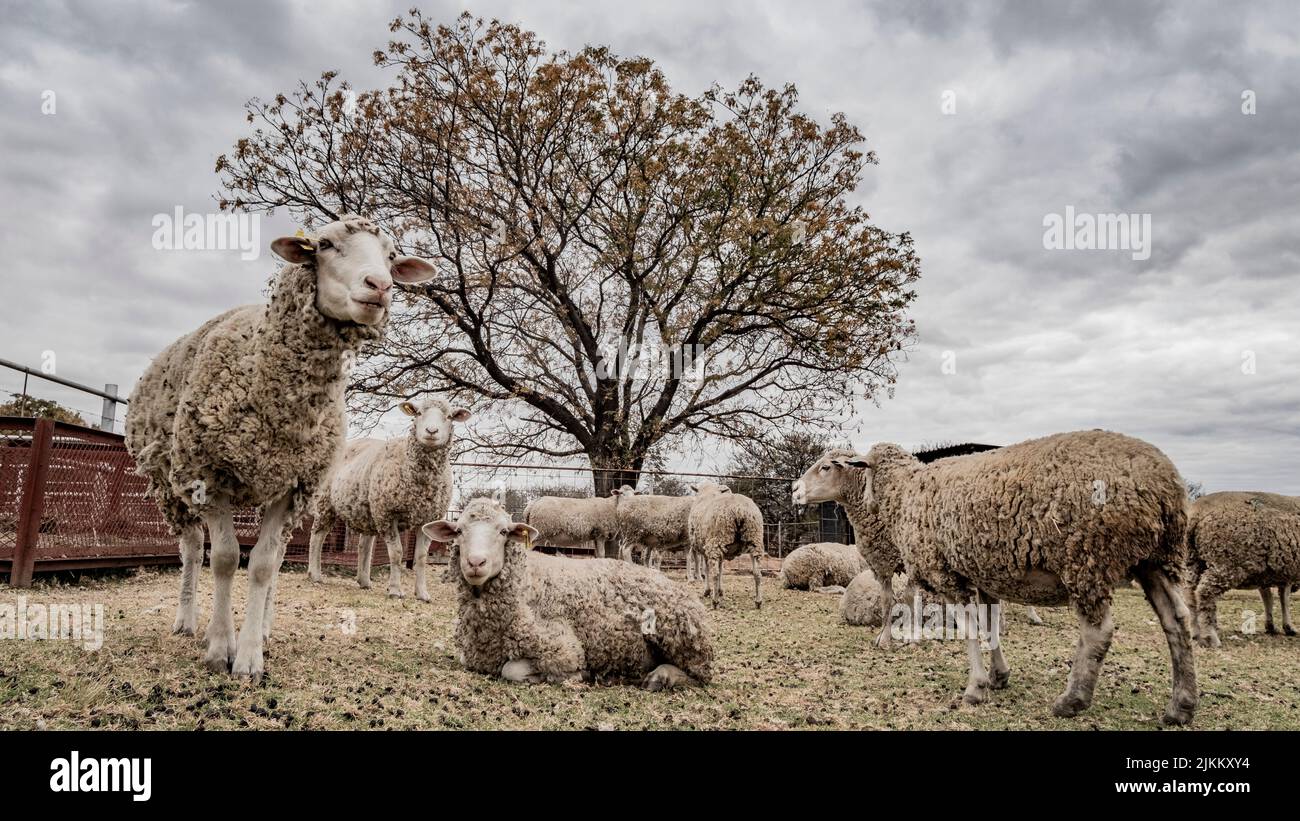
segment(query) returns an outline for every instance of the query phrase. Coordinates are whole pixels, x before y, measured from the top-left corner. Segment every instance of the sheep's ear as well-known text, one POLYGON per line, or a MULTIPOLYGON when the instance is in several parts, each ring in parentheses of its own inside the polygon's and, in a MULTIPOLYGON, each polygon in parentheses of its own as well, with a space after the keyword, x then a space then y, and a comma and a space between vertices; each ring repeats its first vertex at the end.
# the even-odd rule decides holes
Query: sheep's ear
POLYGON ((410 401, 404 401, 398 407, 406 416, 414 417, 419 415, 418 409, 410 401))
POLYGON ((858 457, 849 459, 841 460, 838 463, 857 469, 868 468, 871 466, 868 460, 858 457))
POLYGON ((719 494, 727 494, 732 492, 732 489, 728 486, 723 485, 719 487, 719 494))
POLYGON ((306 237, 289 236, 275 239, 271 244, 272 251, 278 256, 291 263, 302 264, 314 258, 316 251, 314 243, 306 237))
POLYGON ((394 281, 403 284, 417 284, 430 280, 436 275, 437 271, 433 265, 422 258, 410 256, 399 256, 391 263, 390 268, 391 275, 394 281))
POLYGON ((514 523, 510 531, 510 535, 512 539, 522 542, 530 547, 539 534, 538 530, 525 523, 514 523))
POLYGON ((462 408, 454 408, 450 416, 453 421, 462 423, 468 420, 472 414, 468 409, 462 408))
POLYGON ((434 541, 442 543, 448 543, 454 540, 458 533, 458 528, 454 523, 444 520, 439 520, 424 524, 422 530, 424 534, 434 541))

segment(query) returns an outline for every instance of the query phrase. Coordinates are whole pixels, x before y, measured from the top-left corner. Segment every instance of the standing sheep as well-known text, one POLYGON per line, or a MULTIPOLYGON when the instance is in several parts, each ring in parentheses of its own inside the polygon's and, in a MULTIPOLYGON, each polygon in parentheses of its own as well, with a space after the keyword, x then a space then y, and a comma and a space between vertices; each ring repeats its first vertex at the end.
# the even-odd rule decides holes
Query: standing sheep
POLYGON ((755 587, 754 600, 755 608, 761 608, 761 558, 764 554, 763 521, 761 511, 749 497, 731 492, 729 488, 713 483, 706 482, 696 486, 696 497, 688 518, 688 531, 691 551, 705 562, 705 596, 711 598, 714 608, 718 606, 722 597, 722 582, 723 562, 744 553, 750 553, 755 587))
MULTIPOLYGON (((854 531, 855 542, 864 562, 877 579, 890 578, 903 572, 904 564, 900 550, 891 540, 886 523, 864 501, 866 476, 862 468, 853 467, 863 459, 854 450, 846 448, 828 449, 794 484, 792 496, 796 504, 804 505, 830 501, 838 503, 844 510, 854 531)), ((870 624, 882 626, 874 642, 880 647, 887 647, 891 642, 890 615, 894 601, 894 590, 886 584, 876 599, 882 612, 870 624)), ((957 448, 945 448, 916 454, 916 458, 923 463, 930 463, 945 458, 967 458, 972 449, 985 452, 996 449, 990 446, 970 445, 957 448)), ((1033 606, 1027 609, 1030 623, 1043 624, 1033 606)))
POLYGON ((579 677, 585 680, 638 678, 644 688, 654 691, 710 681, 714 654, 705 609, 694 596, 659 572, 614 559, 573 559, 530 552, 526 547, 537 531, 525 523, 515 523, 495 501, 481 497, 470 502, 455 523, 443 520, 424 525, 427 537, 450 544, 459 604, 455 633, 458 660, 468 669, 518 682, 558 682, 579 677))
POLYGON ((1220 492, 1201 497, 1190 505, 1187 542, 1188 599, 1196 615, 1196 637, 1206 647, 1220 647, 1217 625, 1217 600, 1226 590, 1258 588, 1265 604, 1267 633, 1275 633, 1270 586, 1277 586, 1281 603, 1283 630, 1287 635, 1297 635, 1290 614, 1290 587, 1300 581, 1300 497, 1258 492, 1220 492))
POLYGON ((394 281, 407 284, 430 280, 436 272, 425 260, 396 255, 392 241, 367 219, 345 215, 310 237, 283 237, 270 244, 273 251, 291 264, 278 272, 269 304, 241 307, 222 314, 170 345, 152 363, 136 385, 127 422, 126 443, 172 531, 180 535, 182 564, 180 603, 173 632, 193 635, 196 627, 195 589, 203 552, 203 525, 209 530, 215 587, 205 664, 212 670, 259 678, 263 669, 263 642, 272 628, 276 579, 287 541, 345 436, 343 397, 347 366, 362 343, 379 337, 388 315, 394 281), (260 507, 261 529, 249 559, 249 594, 245 618, 236 643, 230 593, 240 554, 231 511, 250 504, 260 507))
POLYGON ((634 495, 625 487, 622 498, 615 511, 616 530, 620 545, 620 558, 629 562, 638 554, 647 562, 652 551, 673 552, 687 549, 689 543, 688 518, 696 500, 696 496, 634 495))
MULTIPOLYGON (((1054 435, 983 453, 926 465, 894 444, 879 444, 848 466, 863 469, 863 505, 886 523, 888 537, 900 548, 911 580, 953 603, 998 605, 1000 598, 1035 605, 1073 605, 1082 630, 1065 690, 1052 707, 1057 716, 1073 716, 1090 706, 1100 668, 1113 636, 1111 603, 1114 587, 1135 576, 1162 624, 1171 653, 1174 687, 1163 720, 1176 725, 1190 722, 1198 699, 1188 611, 1177 589, 1186 524, 1185 488, 1177 471, 1161 451, 1142 441, 1111 432, 1087 431, 1054 435)), ((970 674, 964 697, 969 704, 985 701, 989 689, 1006 687, 1010 673, 1001 649, 996 620, 989 624, 993 677, 984 672, 975 607, 967 606, 965 615, 970 674)))
POLYGON ((846 587, 864 568, 864 562, 856 546, 830 542, 803 545, 788 554, 782 562, 780 576, 783 588, 815 591, 825 585, 846 587))
POLYGON ((623 498, 632 496, 636 491, 625 485, 607 497, 579 498, 575 497, 543 496, 532 500, 523 511, 523 522, 538 530, 538 543, 559 547, 581 547, 613 539, 617 536, 616 508, 623 498))
MULTIPOLYGON (((454 423, 463 423, 471 417, 468 409, 451 407, 444 399, 434 397, 417 404, 403 401, 398 407, 413 420, 408 436, 386 440, 369 438, 349 442, 312 503, 313 522, 309 550, 309 579, 319 582, 322 542, 340 519, 361 538, 358 549, 357 582, 365 590, 371 586, 370 569, 376 537, 385 540, 389 558, 389 596, 403 596, 400 578, 404 555, 401 532, 446 515, 452 492, 451 447, 454 423)), ((430 601, 426 583, 429 542, 422 530, 417 533, 413 564, 416 596, 421 601, 430 601)))

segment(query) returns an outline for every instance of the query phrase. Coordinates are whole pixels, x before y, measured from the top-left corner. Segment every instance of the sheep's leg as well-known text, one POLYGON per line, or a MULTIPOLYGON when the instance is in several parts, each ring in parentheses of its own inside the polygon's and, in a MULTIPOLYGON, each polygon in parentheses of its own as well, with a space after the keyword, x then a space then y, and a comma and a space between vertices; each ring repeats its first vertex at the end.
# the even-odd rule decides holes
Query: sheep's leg
POLYGON ((1297 632, 1292 622, 1290 613, 1289 604, 1291 589, 1289 583, 1285 583, 1279 586, 1279 596, 1280 600, 1283 631, 1287 636, 1296 636, 1297 632))
POLYGON ((388 596, 396 598, 400 598, 404 596, 401 585, 401 571, 404 560, 404 546, 401 538, 401 534, 396 525, 389 527, 385 534, 385 538, 389 560, 389 573, 388 596))
POLYGON ((360 588, 368 590, 371 586, 371 566, 374 544, 376 538, 375 534, 367 534, 360 537, 358 544, 357 565, 357 581, 360 588))
POLYGON ((263 641, 271 637, 275 615, 275 601, 278 585, 278 576, 287 550, 288 538, 281 541, 275 566, 275 571, 272 575, 265 602, 265 609, 263 619, 263 641))
POLYGON ((1102 601, 1089 610, 1076 605, 1076 612, 1080 627, 1080 634, 1065 692, 1055 700, 1052 710, 1054 715, 1061 717, 1071 717, 1088 708, 1092 700, 1099 671, 1113 637, 1114 628, 1109 601, 1102 601))
POLYGON ((1027 618, 1031 625, 1040 626, 1045 623, 1038 613, 1034 606, 1029 606, 1027 609, 1027 618))
POLYGON ((1003 654, 1000 637, 1002 629, 1003 611, 999 599, 981 591, 981 602, 987 609, 987 625, 988 641, 990 648, 990 689, 1004 689, 1009 681, 1010 668, 1003 654))
POLYGON ((657 667, 645 676, 642 682, 642 688, 652 692, 696 685, 696 681, 686 672, 672 664, 664 663, 657 667))
MULTIPOLYGON (((1271 588, 1267 586, 1263 586, 1258 589, 1260 594, 1265 612, 1265 632, 1271 635, 1276 634, 1277 630, 1275 625, 1273 611, 1273 597, 1271 588)), ((1278 588, 1281 590, 1285 588, 1278 588)))
POLYGON ((1191 722, 1198 700, 1198 693, 1193 646, 1190 631, 1191 616, 1175 584, 1164 571, 1156 569, 1140 574, 1139 581, 1147 598, 1161 622, 1170 648, 1172 672, 1172 692, 1163 719, 1165 723, 1181 725, 1191 722))
POLYGON ((282 540, 288 536, 283 527, 292 498, 291 492, 264 507, 258 540, 250 554, 248 600, 244 621, 239 633, 235 658, 231 671, 232 675, 260 679, 264 668, 263 649, 264 621, 267 601, 283 550, 282 540))
POLYGON ((1217 600, 1222 593, 1234 586, 1230 581, 1224 578, 1222 574, 1213 569, 1207 569, 1201 576, 1196 592, 1199 642, 1206 647, 1217 647, 1221 646, 1217 622, 1217 600))
POLYGON ((225 500, 215 504, 203 515, 211 541, 210 562, 214 577, 213 609, 206 632, 207 646, 204 662, 210 671, 223 673, 228 672, 236 654, 236 645, 231 598, 231 588, 235 572, 238 566, 240 549, 234 529, 233 519, 225 500))
POLYGON ((715 606, 720 604, 723 594, 723 559, 720 555, 716 560, 715 591, 715 596, 714 600, 715 606))
POLYGON ((330 527, 321 527, 322 522, 318 520, 313 523, 313 528, 310 535, 309 548, 308 575, 309 580, 317 583, 322 581, 321 562, 323 543, 332 528, 332 522, 330 527))
POLYGON ((881 630, 875 640, 875 645, 881 649, 890 647, 892 635, 892 613, 894 601, 892 575, 882 575, 883 579, 880 583, 881 630))
POLYGON ((544 679, 542 675, 536 671, 532 662, 526 659, 515 659, 505 663, 501 671, 501 676, 508 681, 515 683, 527 683, 532 684, 541 683, 544 679))
POLYGON ((197 584, 202 565, 203 555, 203 526, 199 523, 186 528, 181 534, 179 547, 182 566, 179 603, 173 627, 172 634, 194 635, 197 627, 197 584))
POLYGON ((414 557, 414 566, 416 599, 425 602, 432 601, 427 589, 427 560, 432 539, 424 533, 423 528, 418 528, 416 537, 414 557))
POLYGON ((755 588, 754 601, 756 609, 761 609, 762 602, 761 585, 761 563, 758 554, 751 554, 753 575, 755 588))
POLYGON ((979 704, 987 700, 990 681, 983 664, 978 621, 974 608, 967 606, 961 609, 965 624, 969 670, 968 683, 963 695, 964 701, 969 704, 979 704))

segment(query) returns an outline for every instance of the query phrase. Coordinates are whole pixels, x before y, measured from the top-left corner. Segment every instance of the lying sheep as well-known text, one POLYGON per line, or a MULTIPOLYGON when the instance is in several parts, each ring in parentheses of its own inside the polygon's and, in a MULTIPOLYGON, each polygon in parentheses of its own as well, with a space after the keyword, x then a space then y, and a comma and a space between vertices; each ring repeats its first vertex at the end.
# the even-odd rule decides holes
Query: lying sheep
POLYGON ((791 552, 782 561, 780 577, 783 588, 815 591, 826 586, 846 586, 862 571, 865 564, 856 546, 830 542, 803 545, 791 552))
POLYGON ((531 501, 524 510, 523 521, 537 530, 539 543, 559 547, 583 547, 616 538, 618 530, 615 516, 616 508, 624 498, 633 496, 636 492, 629 486, 625 485, 607 497, 571 497, 543 496, 531 501))
POLYGON ((276 580, 287 542, 345 437, 343 394, 347 368, 361 344, 381 336, 396 282, 410 284, 432 279, 436 270, 422 259, 397 255, 392 241, 367 219, 346 215, 309 237, 282 237, 270 244, 273 251, 291 264, 278 273, 267 305, 246 306, 223 313, 166 348, 138 381, 127 420, 126 443, 173 533, 181 535, 181 599, 173 631, 192 635, 196 629, 195 588, 203 550, 203 524, 210 531, 215 607, 207 631, 206 665, 213 670, 258 678, 263 670, 263 643, 272 629, 276 580), (230 588, 241 553, 233 522, 234 509, 257 505, 261 515, 260 533, 249 559, 249 603, 236 644, 230 588))
MULTIPOLYGON (((1001 599, 1039 605, 1072 604, 1082 630, 1064 694, 1052 706, 1056 716, 1072 716, 1090 706, 1099 670, 1113 636, 1112 590, 1132 575, 1139 581, 1167 636, 1173 669, 1172 694, 1163 718, 1169 724, 1189 723, 1198 699, 1188 611, 1174 583, 1180 576, 1186 514, 1183 481, 1165 455, 1145 442, 1103 430, 1052 435, 985 453, 925 465, 896 445, 877 444, 864 459, 851 460, 850 467, 863 468, 863 506, 886 524, 888 536, 900 549, 911 579, 957 604, 999 604, 1001 599)), ((985 671, 980 650, 977 608, 968 608, 965 615, 970 674, 964 697, 969 704, 985 701, 989 689, 1006 687, 1010 671, 1001 650, 996 620, 986 626, 992 653, 992 678, 985 671)))
POLYGON ((751 499, 744 495, 733 493, 726 486, 705 482, 695 487, 696 495, 688 517, 688 533, 690 550, 705 561, 705 596, 711 599, 714 607, 718 606, 723 595, 722 586, 723 562, 744 553, 750 554, 755 587, 754 600, 755 608, 761 608, 761 559, 764 555, 763 521, 761 511, 751 499))
POLYGON ((468 669, 518 682, 558 682, 570 679, 617 680, 634 677, 651 691, 710 681, 714 654, 705 608, 693 595, 658 572, 614 559, 573 559, 530 552, 526 547, 538 533, 529 524, 512 522, 505 509, 493 500, 481 498, 470 501, 456 522, 441 520, 424 525, 426 536, 450 545, 459 605, 455 632, 458 660, 468 669))
MULTIPOLYGON (((375 539, 380 536, 386 543, 389 559, 389 596, 403 597, 400 575, 405 554, 402 533, 425 522, 445 516, 452 493, 451 447, 454 423, 463 423, 471 417, 468 409, 452 407, 438 396, 418 403, 402 402, 398 408, 413 420, 410 432, 405 437, 383 440, 368 438, 349 442, 312 503, 313 523, 309 546, 309 578, 316 583, 321 579, 320 561, 323 541, 339 519, 361 537, 358 549, 357 580, 360 587, 367 590, 371 584, 371 564, 375 539)), ((420 601, 430 601, 426 579, 429 541, 421 531, 417 532, 414 556, 415 594, 420 601)))
POLYGON ((1187 543, 1188 596, 1190 605, 1196 613, 1196 635, 1202 646, 1220 647, 1217 625, 1217 598, 1230 589, 1259 588, 1266 610, 1266 632, 1275 634, 1270 586, 1277 586, 1281 603, 1283 630, 1287 635, 1297 635, 1290 614, 1289 600, 1292 586, 1300 581, 1300 497, 1258 492, 1219 492, 1198 498, 1190 506, 1187 543))

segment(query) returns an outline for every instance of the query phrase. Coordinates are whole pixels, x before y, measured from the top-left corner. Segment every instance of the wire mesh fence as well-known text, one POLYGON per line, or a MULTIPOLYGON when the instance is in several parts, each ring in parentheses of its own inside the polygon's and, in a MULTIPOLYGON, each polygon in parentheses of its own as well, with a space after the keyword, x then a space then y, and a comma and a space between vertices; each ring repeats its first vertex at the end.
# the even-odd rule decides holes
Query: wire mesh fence
MULTIPOLYGON (((154 501, 146 495, 147 480, 135 473, 135 465, 119 434, 46 419, 0 417, 0 568, 17 587, 30 583, 33 572, 178 563, 178 547, 154 501)), ((619 481, 634 485, 639 492, 678 496, 690 494, 692 485, 705 481, 717 481, 754 498, 764 512, 766 553, 778 559, 801 543, 845 540, 823 510, 796 511, 789 503, 789 478, 646 470, 617 472, 619 481)), ((611 487, 610 477, 586 467, 525 464, 494 464, 465 461, 454 464, 454 485, 450 516, 453 520, 470 499, 487 495, 499 499, 513 516, 520 517, 529 502, 541 496, 592 497, 598 486, 611 487)), ((355 568, 361 538, 340 523, 324 539, 322 564, 355 568)), ((255 508, 235 511, 235 530, 242 546, 251 547, 256 541, 260 521, 255 508)), ((286 552, 286 562, 306 562, 310 529, 310 519, 294 532, 286 552)), ((402 533, 405 563, 413 561, 415 532, 402 533)), ((383 543, 375 545, 373 563, 381 567, 389 562, 383 543)), ((595 553, 597 545, 568 549, 572 553, 595 553)), ((435 543, 429 554, 436 560, 446 552, 435 543)))

